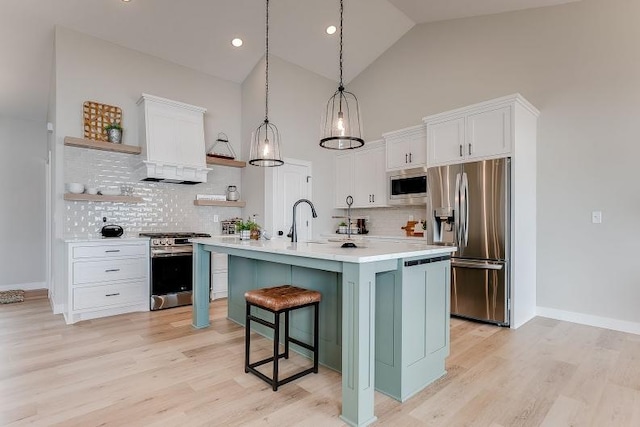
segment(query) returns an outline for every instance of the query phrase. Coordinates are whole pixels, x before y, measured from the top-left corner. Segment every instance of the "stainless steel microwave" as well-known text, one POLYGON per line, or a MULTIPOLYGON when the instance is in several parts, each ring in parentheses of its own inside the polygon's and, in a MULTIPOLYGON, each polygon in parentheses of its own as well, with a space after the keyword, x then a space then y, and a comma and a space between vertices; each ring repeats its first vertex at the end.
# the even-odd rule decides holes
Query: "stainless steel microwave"
POLYGON ((405 170, 388 172, 388 200, 390 205, 419 205, 426 204, 427 198, 427 172, 426 168, 415 168, 405 170))

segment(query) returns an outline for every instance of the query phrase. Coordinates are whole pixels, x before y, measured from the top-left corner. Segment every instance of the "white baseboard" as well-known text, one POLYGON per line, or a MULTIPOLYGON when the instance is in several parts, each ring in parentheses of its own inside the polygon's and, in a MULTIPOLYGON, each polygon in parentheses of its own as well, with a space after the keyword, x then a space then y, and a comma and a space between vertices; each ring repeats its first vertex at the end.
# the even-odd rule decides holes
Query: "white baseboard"
POLYGON ((33 282, 31 283, 25 283, 5 285, 0 285, 0 291, 17 290, 30 290, 43 289, 47 289, 47 286, 45 282, 33 282))
POLYGON ((640 323, 610 318, 591 315, 581 313, 573 312, 538 306, 537 309, 537 315, 543 317, 591 326, 614 330, 624 332, 636 334, 640 335, 640 323))

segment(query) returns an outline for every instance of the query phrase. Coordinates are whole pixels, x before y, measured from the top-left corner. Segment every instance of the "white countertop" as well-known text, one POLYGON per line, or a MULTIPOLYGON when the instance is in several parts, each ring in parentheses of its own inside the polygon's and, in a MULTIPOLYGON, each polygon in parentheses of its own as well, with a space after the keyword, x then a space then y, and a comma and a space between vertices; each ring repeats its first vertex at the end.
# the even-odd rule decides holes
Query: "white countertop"
POLYGON ((117 242, 124 243, 128 242, 145 241, 149 241, 149 237, 137 237, 122 235, 124 236, 109 238, 92 236, 84 237, 66 237, 62 240, 66 243, 99 242, 117 242))
POLYGON ((423 256, 431 257, 441 255, 450 255, 457 247, 427 245, 424 241, 406 242, 392 242, 362 239, 353 242, 359 246, 355 248, 341 248, 342 241, 334 242, 324 239, 303 242, 293 243, 286 239, 258 240, 242 240, 234 236, 226 236, 222 237, 192 239, 193 242, 220 247, 312 258, 357 263, 362 263, 393 259, 423 256))

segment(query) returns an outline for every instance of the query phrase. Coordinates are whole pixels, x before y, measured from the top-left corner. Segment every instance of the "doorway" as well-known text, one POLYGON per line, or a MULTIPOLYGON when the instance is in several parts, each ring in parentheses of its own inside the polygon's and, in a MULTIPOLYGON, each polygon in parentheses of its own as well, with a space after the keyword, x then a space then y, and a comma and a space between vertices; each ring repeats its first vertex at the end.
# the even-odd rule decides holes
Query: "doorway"
MULTIPOLYGON (((267 186, 271 183, 273 196, 270 201, 268 196, 265 201, 265 210, 267 231, 274 236, 280 235, 285 236, 289 233, 292 224, 293 204, 300 199, 312 199, 312 163, 302 160, 285 158, 282 166, 268 169, 267 186)), ((298 241, 305 241, 312 239, 312 230, 311 211, 308 206, 300 206, 296 215, 298 241)))

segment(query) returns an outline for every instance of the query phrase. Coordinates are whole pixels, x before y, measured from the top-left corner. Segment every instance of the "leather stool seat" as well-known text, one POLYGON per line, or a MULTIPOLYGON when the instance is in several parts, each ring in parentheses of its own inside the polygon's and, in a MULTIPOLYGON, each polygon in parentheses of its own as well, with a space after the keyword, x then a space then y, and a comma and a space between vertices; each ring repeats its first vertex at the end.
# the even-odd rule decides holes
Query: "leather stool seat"
POLYGON ((251 372, 271 385, 274 392, 279 386, 311 373, 318 373, 318 324, 319 318, 318 307, 321 300, 321 293, 290 285, 282 285, 274 287, 251 290, 245 293, 246 307, 245 340, 245 373, 251 372), (274 345, 273 356, 261 360, 250 364, 250 325, 251 321, 257 322, 274 330, 274 345), (311 306, 314 310, 314 320, 313 345, 302 342, 289 336, 289 311, 311 306), (281 380, 278 380, 279 358, 289 359, 289 343, 293 343, 313 352, 313 367, 304 370, 281 380), (261 308, 274 314, 274 323, 251 314, 251 306, 261 308), (280 316, 285 313, 284 348, 284 353, 279 353, 280 316), (271 379, 254 368, 259 366, 273 361, 273 375, 271 379))

